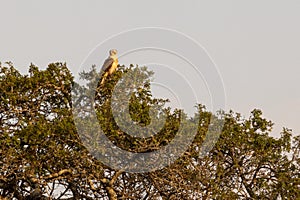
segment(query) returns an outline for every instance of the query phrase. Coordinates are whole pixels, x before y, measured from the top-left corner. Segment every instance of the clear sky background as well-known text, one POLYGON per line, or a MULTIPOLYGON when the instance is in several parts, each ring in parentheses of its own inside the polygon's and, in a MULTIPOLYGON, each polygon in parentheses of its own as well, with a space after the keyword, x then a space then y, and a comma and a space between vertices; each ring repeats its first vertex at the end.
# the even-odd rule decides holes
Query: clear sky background
POLYGON ((180 1, 169 0, 159 1, 155 0, 147 1, 133 0, 129 1, 79 0, 54 0, 50 1, 40 0, 29 0, 23 1, 9 0, 0 0, 0 62, 12 61, 18 70, 25 74, 31 62, 42 68, 46 67, 48 63, 59 61, 67 62, 70 69, 75 72, 92 49, 107 38, 122 31, 140 27, 150 26, 174 29, 192 37, 205 48, 218 67, 223 80, 226 91, 226 110, 232 109, 247 117, 252 109, 257 108, 262 109, 265 117, 271 120, 275 123, 274 135, 278 134, 283 127, 292 128, 295 134, 300 134, 300 93, 299 89, 300 83, 300 1, 296 0, 284 1, 267 0, 235 1, 202 1, 198 0, 180 1))

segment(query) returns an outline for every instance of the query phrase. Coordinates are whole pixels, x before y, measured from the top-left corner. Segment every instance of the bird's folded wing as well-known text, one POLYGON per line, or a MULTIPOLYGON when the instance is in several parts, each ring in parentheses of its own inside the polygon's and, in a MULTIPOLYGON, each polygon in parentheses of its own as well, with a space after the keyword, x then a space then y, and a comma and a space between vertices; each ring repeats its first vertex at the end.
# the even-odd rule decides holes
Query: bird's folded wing
POLYGON ((101 70, 103 72, 107 71, 110 67, 114 61, 113 58, 107 58, 104 63, 101 70))

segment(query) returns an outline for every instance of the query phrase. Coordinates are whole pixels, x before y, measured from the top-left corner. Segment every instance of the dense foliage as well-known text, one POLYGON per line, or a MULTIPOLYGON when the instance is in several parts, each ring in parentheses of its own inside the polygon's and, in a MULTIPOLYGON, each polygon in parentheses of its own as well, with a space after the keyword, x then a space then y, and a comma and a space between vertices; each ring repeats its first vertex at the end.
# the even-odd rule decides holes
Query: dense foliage
MULTIPOLYGON (((144 67, 129 67, 119 66, 118 71, 108 78, 104 86, 97 85, 100 76, 94 66, 89 72, 82 72, 80 77, 88 83, 85 88, 76 83, 65 63, 51 63, 46 70, 41 70, 32 64, 27 75, 22 75, 9 63, 0 66, 0 199, 147 199, 297 199, 300 195, 300 137, 292 137, 291 130, 284 128, 279 139, 269 136, 272 129, 272 122, 264 118, 261 111, 257 109, 253 110, 249 119, 242 118, 240 114, 232 112, 226 113, 222 112, 218 117, 222 117, 225 121, 221 135, 213 149, 206 156, 200 156, 200 147, 207 133, 212 114, 206 110, 204 106, 198 105, 198 112, 191 119, 180 110, 173 110, 165 107, 166 100, 152 98, 150 90, 150 81, 153 74, 144 67), (154 151, 168 144, 177 133, 179 125, 185 121, 191 126, 197 126, 197 134, 193 142, 182 156, 172 164, 162 169, 150 172, 140 173, 129 173, 122 170, 115 170, 105 165, 95 158, 83 143, 84 138, 79 137, 74 121, 72 110, 74 106, 85 108, 90 101, 94 102, 98 120, 107 137, 116 145, 121 148, 132 152, 149 152, 154 151), (118 126, 112 114, 112 90, 123 75, 133 70, 145 79, 142 85, 131 94, 129 111, 131 119, 142 126, 148 125, 152 121, 149 112, 151 106, 156 106, 157 110, 156 117, 164 113, 166 117, 166 122, 160 132, 148 138, 137 138, 124 132, 118 126), (94 99, 83 95, 92 91, 94 99), (78 96, 78 101, 72 102, 71 95, 78 96)), ((94 140, 97 136, 86 133, 87 139, 94 140)), ((124 87, 130 83, 123 82, 124 87)))

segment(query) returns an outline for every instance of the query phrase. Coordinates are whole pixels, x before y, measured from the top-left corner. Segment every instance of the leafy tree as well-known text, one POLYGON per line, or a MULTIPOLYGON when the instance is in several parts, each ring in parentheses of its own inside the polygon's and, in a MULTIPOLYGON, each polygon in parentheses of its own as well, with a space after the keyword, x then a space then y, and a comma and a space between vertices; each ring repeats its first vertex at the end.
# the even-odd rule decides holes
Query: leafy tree
POLYGON ((108 78, 104 86, 98 85, 100 76, 94 66, 90 71, 81 73, 81 77, 87 83, 84 87, 75 82, 65 63, 52 63, 44 71, 31 64, 28 75, 21 75, 13 66, 11 62, 0 66, 0 199, 130 199, 297 199, 300 195, 300 179, 299 175, 300 157, 300 136, 292 137, 291 130, 284 128, 279 139, 269 136, 273 123, 263 117, 262 112, 257 109, 253 110, 249 119, 242 118, 240 114, 232 112, 214 115, 205 109, 204 105, 198 105, 198 112, 191 119, 181 110, 172 111, 165 106, 166 100, 153 98, 150 91, 150 83, 153 72, 148 71, 146 67, 129 67, 119 66, 118 71, 108 78), (106 136, 118 147, 131 152, 150 152, 155 151, 169 144, 178 132, 180 124, 186 124, 182 138, 196 126, 197 132, 193 142, 181 157, 172 164, 156 171, 141 173, 132 173, 113 169, 96 159, 90 151, 93 147, 99 152, 108 150, 98 148, 91 141, 102 141, 94 133, 84 129, 86 138, 80 137, 75 125, 73 112, 76 107, 81 119, 88 117, 87 109, 96 109, 96 117, 106 136), (115 104, 112 100, 114 87, 121 82, 124 88, 130 88, 130 84, 133 79, 139 87, 132 91, 127 91, 130 98, 129 113, 134 122, 142 126, 150 125, 154 115, 157 117, 155 125, 161 126, 160 121, 166 117, 163 127, 157 134, 146 138, 135 137, 123 131, 118 125, 112 109, 116 106, 121 110, 126 108, 115 104), (211 121, 218 122, 219 117, 225 121, 221 134, 213 149, 205 155, 201 155, 201 147, 206 137, 217 137, 217 134, 207 135, 211 121), (122 79, 123 75, 138 74, 139 80, 134 76, 127 80, 122 79), (156 112, 149 114, 154 105, 156 112), (76 101, 72 101, 71 94, 76 101))

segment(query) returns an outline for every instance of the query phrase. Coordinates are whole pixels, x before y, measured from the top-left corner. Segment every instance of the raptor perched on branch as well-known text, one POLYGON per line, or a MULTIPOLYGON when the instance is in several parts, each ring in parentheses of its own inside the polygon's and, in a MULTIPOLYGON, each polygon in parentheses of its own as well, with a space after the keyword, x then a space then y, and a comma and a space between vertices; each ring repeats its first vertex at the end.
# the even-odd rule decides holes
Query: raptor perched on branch
POLYGON ((112 74, 116 69, 118 65, 117 51, 116 49, 113 49, 109 51, 109 56, 105 61, 102 67, 101 72, 103 75, 102 79, 100 84, 103 85, 107 76, 112 74))

